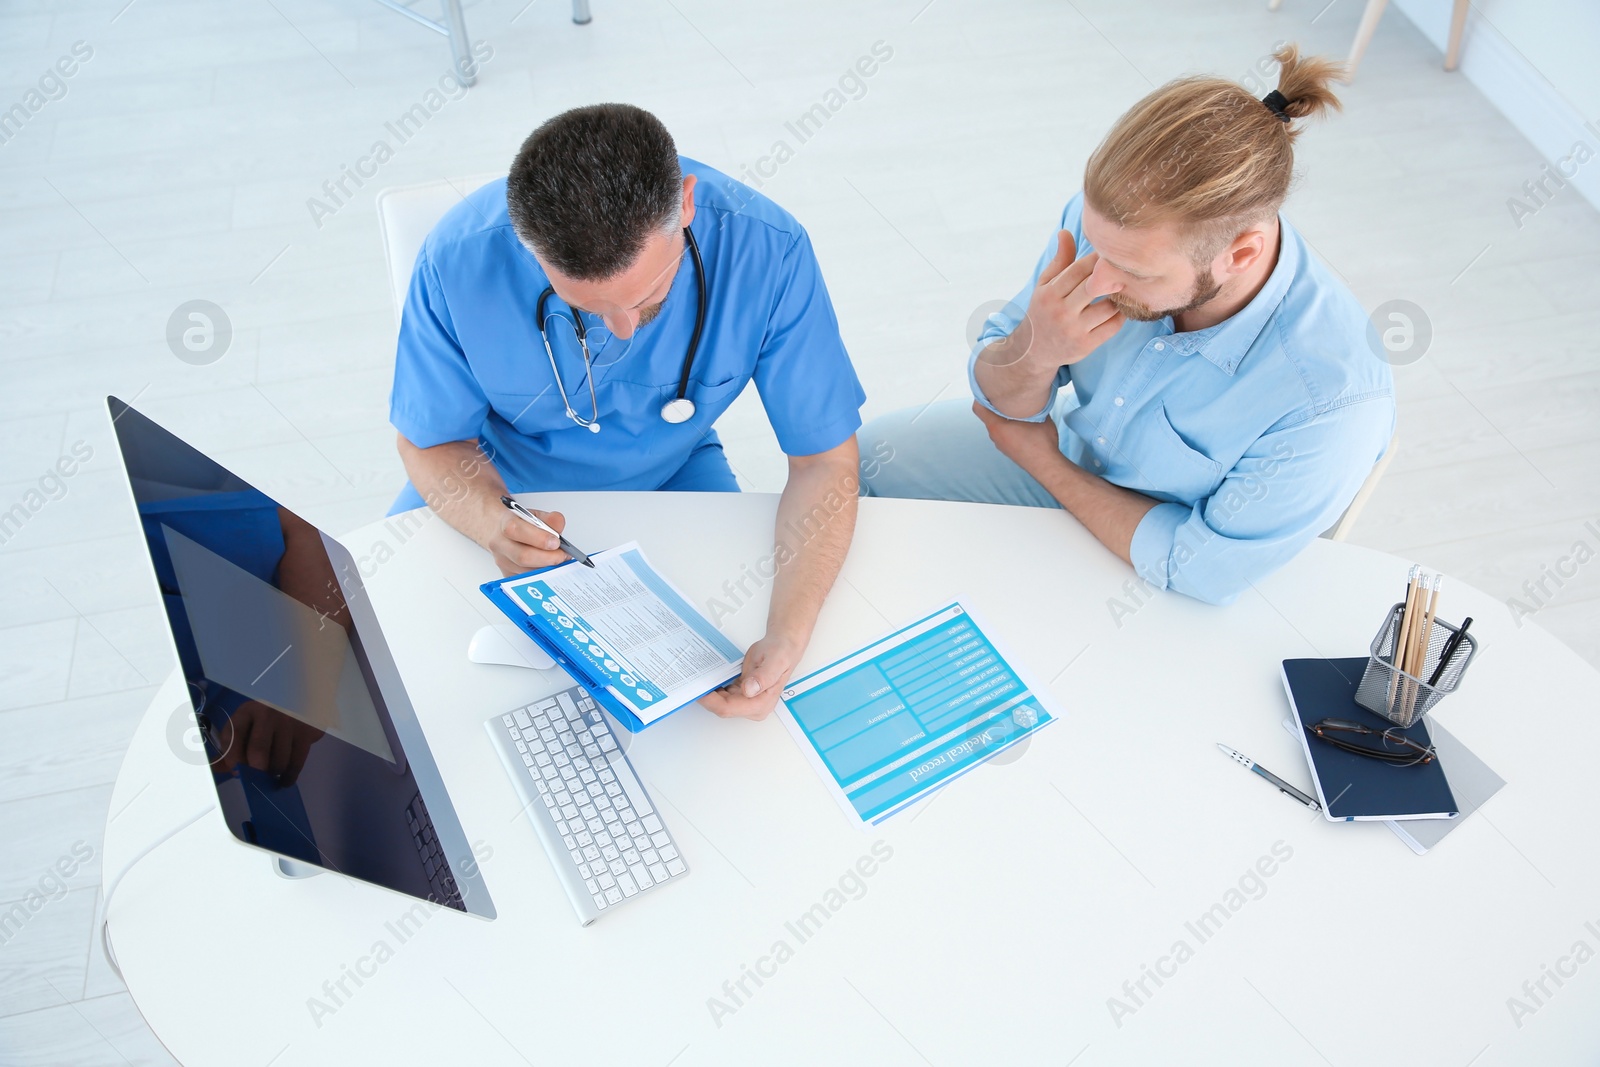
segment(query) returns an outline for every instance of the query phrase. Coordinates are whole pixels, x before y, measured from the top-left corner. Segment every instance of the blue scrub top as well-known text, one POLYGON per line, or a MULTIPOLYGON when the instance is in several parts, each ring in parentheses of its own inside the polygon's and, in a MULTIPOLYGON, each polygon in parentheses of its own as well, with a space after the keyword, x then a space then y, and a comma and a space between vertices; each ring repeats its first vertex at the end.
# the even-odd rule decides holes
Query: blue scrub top
MULTIPOLYGON (((660 314, 626 341, 613 336, 598 317, 584 313, 602 430, 595 434, 568 418, 535 322, 535 303, 549 281, 533 255, 518 240, 509 221, 504 178, 475 191, 440 221, 419 252, 402 318, 391 403, 391 423, 414 445, 424 448, 452 441, 479 439, 512 491, 654 490, 671 480, 698 447, 718 446, 712 426, 753 377, 783 452, 796 456, 825 452, 848 440, 859 426, 864 393, 851 365, 810 241, 796 219, 753 189, 691 159, 679 157, 684 174, 696 174, 694 232, 703 258, 708 292, 706 320, 687 395, 697 406, 693 419, 675 426, 660 418, 661 407, 675 396, 696 313, 698 283, 691 256, 685 253, 660 314)), ((547 304, 549 340, 572 408, 586 418, 592 413, 580 347, 570 325, 554 316, 574 313, 554 295, 547 304)), ((409 487, 396 508, 421 504, 409 487)))

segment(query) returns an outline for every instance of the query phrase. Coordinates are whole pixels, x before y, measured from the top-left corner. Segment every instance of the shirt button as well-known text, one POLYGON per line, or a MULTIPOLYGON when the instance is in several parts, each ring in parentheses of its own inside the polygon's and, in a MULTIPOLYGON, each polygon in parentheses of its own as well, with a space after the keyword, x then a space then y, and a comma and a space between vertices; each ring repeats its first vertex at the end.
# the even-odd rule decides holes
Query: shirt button
POLYGON ((1163 342, 1158 341, 1154 345, 1154 349, 1158 351, 1164 350, 1165 346, 1163 342))
POLYGON ((1097 443, 1104 444, 1106 443, 1106 438, 1103 436, 1099 436, 1097 439, 1097 443))
POLYGON ((1093 465, 1098 468, 1102 466, 1102 462, 1097 459, 1093 461, 1093 465))
POLYGON ((1124 397, 1119 396, 1114 399, 1114 404, 1119 407, 1124 405, 1124 397))

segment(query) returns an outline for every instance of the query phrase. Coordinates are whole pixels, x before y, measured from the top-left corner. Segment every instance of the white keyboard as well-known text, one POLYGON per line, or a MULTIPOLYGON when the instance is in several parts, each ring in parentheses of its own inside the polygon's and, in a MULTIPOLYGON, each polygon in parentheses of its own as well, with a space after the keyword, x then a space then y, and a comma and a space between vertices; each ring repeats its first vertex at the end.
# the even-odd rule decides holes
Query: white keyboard
POLYGON ((574 687, 489 721, 487 727, 523 800, 525 808, 584 926, 601 913, 688 873, 686 863, 615 737, 609 722, 582 686, 574 687))

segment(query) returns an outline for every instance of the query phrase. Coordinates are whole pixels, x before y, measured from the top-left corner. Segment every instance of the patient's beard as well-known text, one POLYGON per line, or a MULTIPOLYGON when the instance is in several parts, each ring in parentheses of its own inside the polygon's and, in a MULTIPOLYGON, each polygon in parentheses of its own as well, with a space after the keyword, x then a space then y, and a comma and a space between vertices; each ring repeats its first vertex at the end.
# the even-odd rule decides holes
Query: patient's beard
POLYGON ((1196 278, 1194 287, 1187 302, 1181 306, 1158 311, 1145 304, 1127 299, 1116 293, 1110 294, 1105 298, 1114 308, 1128 319, 1136 321, 1155 321, 1196 309, 1215 298, 1221 289, 1208 265, 1196 278))

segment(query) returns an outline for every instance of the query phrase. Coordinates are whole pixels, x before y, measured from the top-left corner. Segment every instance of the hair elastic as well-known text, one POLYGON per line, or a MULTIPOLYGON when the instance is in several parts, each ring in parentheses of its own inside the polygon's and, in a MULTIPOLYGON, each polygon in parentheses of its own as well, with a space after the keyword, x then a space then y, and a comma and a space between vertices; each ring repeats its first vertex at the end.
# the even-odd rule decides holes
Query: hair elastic
POLYGON ((1280 91, 1275 89, 1262 98, 1261 102, 1284 123, 1292 122, 1292 116, 1287 112, 1288 100, 1280 91))

